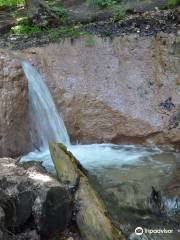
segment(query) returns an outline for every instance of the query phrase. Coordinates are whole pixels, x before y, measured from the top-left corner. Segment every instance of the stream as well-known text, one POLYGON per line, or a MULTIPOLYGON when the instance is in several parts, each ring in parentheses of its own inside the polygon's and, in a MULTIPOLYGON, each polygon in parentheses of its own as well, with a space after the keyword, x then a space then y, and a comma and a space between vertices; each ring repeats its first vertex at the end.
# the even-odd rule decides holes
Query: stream
POLYGON ((54 167, 50 155, 48 146, 48 142, 52 140, 58 142, 62 142, 74 155, 88 171, 90 180, 95 189, 99 192, 104 201, 108 211, 114 222, 124 233, 129 240, 136 239, 170 239, 174 240, 179 239, 178 226, 179 228, 180 200, 176 195, 170 196, 166 196, 166 189, 173 175, 177 165, 180 161, 180 155, 174 151, 163 151, 157 147, 149 148, 137 145, 92 144, 88 145, 71 145, 68 134, 62 118, 57 111, 55 104, 47 86, 43 78, 38 71, 27 62, 22 63, 29 87, 29 111, 31 123, 30 135, 35 150, 22 158, 21 161, 29 161, 33 160, 42 161, 44 166, 50 171, 54 172, 54 167), (136 234, 134 232, 137 227, 142 228, 144 233, 136 234), (160 232, 155 231, 160 229, 160 232), (150 232, 147 230, 154 230, 150 232))

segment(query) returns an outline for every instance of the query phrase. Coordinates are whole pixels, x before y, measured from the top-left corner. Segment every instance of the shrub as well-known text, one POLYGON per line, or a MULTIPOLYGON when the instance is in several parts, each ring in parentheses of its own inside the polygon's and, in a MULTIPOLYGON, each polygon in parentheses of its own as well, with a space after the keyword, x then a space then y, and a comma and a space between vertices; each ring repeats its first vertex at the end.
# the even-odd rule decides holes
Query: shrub
POLYGON ((173 8, 179 5, 180 4, 180 0, 168 0, 168 6, 171 8, 173 8))
POLYGON ((0 6, 16 6, 22 4, 24 4, 24 0, 0 0, 0 6))
POLYGON ((64 7, 60 6, 56 6, 55 3, 56 2, 48 2, 48 4, 51 10, 59 17, 60 23, 65 23, 66 21, 67 15, 67 11, 64 7))
POLYGON ((126 14, 125 10, 121 7, 117 5, 114 5, 113 9, 112 7, 113 11, 113 19, 114 21, 118 21, 124 19, 126 15, 126 14))
POLYGON ((35 25, 31 25, 31 27, 28 23, 28 22, 27 18, 22 18, 14 28, 13 26, 11 30, 12 32, 12 33, 20 35, 19 34, 29 35, 28 34, 36 33, 41 31, 41 27, 40 29, 39 27, 35 25))

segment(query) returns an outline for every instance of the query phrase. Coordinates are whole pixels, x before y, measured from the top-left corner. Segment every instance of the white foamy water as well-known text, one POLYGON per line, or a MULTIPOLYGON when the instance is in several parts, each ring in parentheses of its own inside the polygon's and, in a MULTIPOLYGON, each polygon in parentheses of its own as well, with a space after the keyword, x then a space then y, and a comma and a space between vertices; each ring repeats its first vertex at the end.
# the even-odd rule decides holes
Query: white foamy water
POLYGON ((50 155, 48 145, 48 141, 52 140, 58 142, 60 142, 67 146, 67 147, 84 166, 88 168, 101 167, 106 167, 110 165, 119 166, 126 164, 134 164, 140 161, 143 157, 147 157, 153 155, 161 150, 155 149, 150 151, 144 148, 140 148, 132 146, 120 146, 109 144, 102 144, 80 145, 71 145, 70 142, 69 137, 62 118, 58 113, 55 104, 48 88, 45 83, 43 78, 38 72, 31 64, 27 62, 23 62, 23 68, 29 85, 30 115, 31 120, 33 123, 33 128, 35 125, 35 131, 32 129, 30 130, 32 141, 35 147, 39 143, 38 149, 30 153, 22 158, 22 161, 26 161, 35 160, 43 161, 44 166, 48 168, 52 168, 53 164, 50 155))
MULTIPOLYGON (((82 163, 82 165, 88 169, 107 167, 110 166, 119 167, 123 165, 131 165, 140 163, 143 158, 152 156, 155 154, 160 153, 160 151, 155 149, 150 151, 144 148, 139 148, 132 146, 123 145, 121 146, 109 144, 92 144, 88 145, 70 145, 67 147, 69 151, 71 151, 76 158, 82 163)), ((47 150, 41 151, 36 150, 36 151, 30 153, 21 159, 25 161, 35 160, 42 161, 44 166, 48 168, 48 169, 52 169, 53 165, 50 154, 49 149, 45 149, 47 150)))
MULTIPOLYGON (((109 190, 110 196, 115 192, 114 198, 121 203, 125 203, 129 207, 136 207, 136 201, 139 205, 139 193, 141 190, 141 194, 148 197, 144 199, 148 199, 152 186, 159 187, 163 187, 173 170, 173 158, 172 154, 168 154, 161 151, 157 148, 149 149, 141 146, 127 145, 100 144, 82 145, 71 145, 67 131, 62 118, 58 113, 54 102, 49 90, 44 81, 43 77, 39 74, 35 68, 31 66, 28 62, 23 62, 23 68, 29 85, 30 119, 33 124, 30 130, 32 142, 36 149, 22 158, 21 161, 32 161, 30 160, 42 161, 44 166, 50 171, 55 172, 54 166, 50 154, 48 144, 49 141, 61 142, 68 148, 81 163, 84 167, 88 169, 91 177, 95 176, 93 181, 96 183, 96 187, 101 186, 96 190, 102 193, 102 197, 105 192, 104 201, 105 201, 109 190), (129 190, 126 191, 127 186, 129 190), (133 199, 133 201, 128 202, 133 199)), ((170 199, 164 198, 164 206, 168 214, 176 212, 179 203, 176 198, 170 199)), ((128 226, 132 224, 133 230, 134 232, 133 221, 133 212, 132 215, 128 216, 128 226)), ((109 209, 111 209, 112 202, 107 199, 107 201, 110 205, 109 209)), ((142 199, 142 203, 144 204, 147 202, 142 199)), ((118 209, 119 205, 113 207, 118 209)), ((151 237, 147 239, 155 239, 151 237)))
POLYGON ((22 63, 26 77, 28 81, 29 94, 30 110, 29 108, 30 117, 33 127, 36 131, 30 130, 31 138, 34 146, 41 145, 37 147, 40 147, 41 151, 45 151, 48 147, 48 141, 54 141, 61 142, 66 145, 70 145, 69 137, 63 121, 61 117, 58 113, 53 99, 48 88, 45 83, 42 76, 38 72, 31 64, 27 62, 22 63))

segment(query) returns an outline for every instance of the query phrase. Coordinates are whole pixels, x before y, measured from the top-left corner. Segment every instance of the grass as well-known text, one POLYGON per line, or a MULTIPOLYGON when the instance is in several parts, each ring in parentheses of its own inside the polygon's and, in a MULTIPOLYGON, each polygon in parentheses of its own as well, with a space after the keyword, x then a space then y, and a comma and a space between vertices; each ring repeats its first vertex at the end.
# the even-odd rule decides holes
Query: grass
POLYGON ((86 36, 87 33, 83 31, 80 31, 82 30, 73 26, 66 26, 59 28, 55 28, 47 29, 47 33, 48 33, 49 40, 53 41, 57 41, 59 39, 67 38, 71 38, 73 39, 78 38, 82 36, 86 36))
MULTIPOLYGON (((21 35, 31 36, 35 34, 41 33, 42 35, 46 35, 49 40, 54 42, 61 38, 77 38, 81 36, 87 36, 88 33, 84 31, 82 31, 80 27, 76 26, 70 26, 68 25, 57 28, 40 27, 36 25, 29 25, 28 23, 28 19, 25 17, 21 19, 15 27, 12 27, 11 32, 12 34, 21 35)), ((88 35, 87 39, 88 39, 87 45, 91 45, 92 44, 92 40, 90 43, 90 38, 88 35)))
POLYGON ((105 8, 110 7, 117 3, 117 1, 115 0, 88 0, 89 4, 89 6, 96 8, 97 8, 97 7, 101 9, 105 8))
POLYGON ((115 21, 119 21, 125 19, 126 15, 126 13, 124 9, 120 6, 118 5, 114 5, 113 7, 112 5, 113 16, 112 20, 115 21))
POLYGON ((168 4, 169 8, 174 8, 179 5, 180 5, 180 0, 168 0, 168 4))
POLYGON ((102 9, 107 8, 111 9, 113 14, 113 17, 110 19, 113 21, 119 21, 124 19, 126 15, 126 13, 124 9, 118 4, 117 0, 89 0, 89 6, 96 8, 102 9))
POLYGON ((48 4, 51 10, 59 17, 60 23, 64 24, 66 22, 67 14, 67 10, 62 6, 57 6, 55 1, 49 1, 48 4))
POLYGON ((22 4, 24 4, 24 0, 0 0, 0 7, 5 6, 16 6, 22 4))
POLYGON ((41 28, 35 25, 31 25, 31 27, 28 23, 28 21, 27 17, 22 17, 24 18, 21 18, 18 22, 16 26, 12 27, 11 32, 18 35, 28 35, 34 33, 41 32, 42 30, 41 28))
POLYGON ((95 45, 95 40, 93 35, 89 33, 84 33, 85 39, 85 46, 87 47, 91 47, 95 45))

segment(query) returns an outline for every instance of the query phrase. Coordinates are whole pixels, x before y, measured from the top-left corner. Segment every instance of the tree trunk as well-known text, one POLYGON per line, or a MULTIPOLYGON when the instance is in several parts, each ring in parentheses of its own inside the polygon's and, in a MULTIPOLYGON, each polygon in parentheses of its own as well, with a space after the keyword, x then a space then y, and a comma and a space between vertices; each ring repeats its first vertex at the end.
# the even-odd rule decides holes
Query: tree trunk
POLYGON ((59 23, 59 19, 56 15, 50 8, 46 3, 44 0, 25 0, 25 5, 27 9, 27 14, 30 24, 34 24, 40 26, 48 26, 56 25, 59 23))
POLYGON ((57 173, 58 177, 60 181, 67 184, 74 194, 74 197, 76 205, 75 209, 76 213, 76 222, 79 229, 84 240, 124 240, 124 237, 119 229, 116 228, 108 217, 103 203, 98 195, 91 186, 88 181, 86 174, 86 172, 81 165, 69 151, 61 144, 54 143, 50 143, 50 150, 51 154, 57 173))

